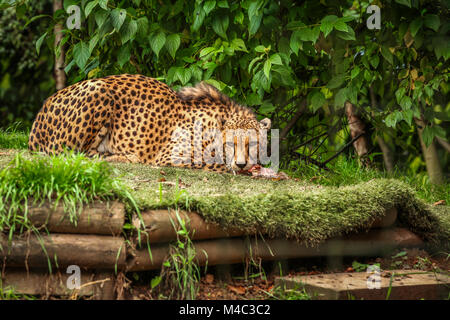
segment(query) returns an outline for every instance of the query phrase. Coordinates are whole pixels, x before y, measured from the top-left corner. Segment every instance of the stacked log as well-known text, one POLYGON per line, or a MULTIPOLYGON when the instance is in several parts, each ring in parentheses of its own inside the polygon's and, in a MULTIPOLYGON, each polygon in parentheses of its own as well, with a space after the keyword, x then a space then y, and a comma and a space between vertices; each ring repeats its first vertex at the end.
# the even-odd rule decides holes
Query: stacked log
POLYGON ((126 254, 125 239, 119 236, 122 232, 125 219, 125 209, 122 203, 114 201, 110 203, 94 202, 83 207, 75 223, 70 220, 62 205, 55 206, 47 202, 41 206, 29 208, 28 213, 29 220, 38 230, 47 230, 38 234, 29 231, 21 235, 14 235, 11 240, 5 234, 0 234, 0 261, 2 284, 3 288, 12 288, 16 293, 43 296, 53 295, 71 297, 89 296, 98 299, 114 299, 115 271, 124 269, 126 264, 126 254), (69 290, 66 282, 70 274, 66 272, 68 266, 76 266, 80 268, 80 289, 69 290))
MULTIPOLYGON (((125 239, 123 229, 125 221, 125 206, 118 202, 105 203, 95 202, 84 207, 75 225, 68 219, 63 207, 46 204, 38 208, 29 208, 29 217, 35 226, 49 232, 40 234, 28 233, 8 239, 6 235, 0 234, 0 266, 3 286, 15 287, 18 293, 47 296, 51 294, 75 297, 88 296, 95 298, 114 298, 115 275, 119 272, 158 270, 167 259, 170 249, 170 243, 177 239, 178 220, 174 210, 148 210, 141 213, 142 220, 134 219, 133 224, 139 228, 144 221, 144 226, 139 246, 135 232, 125 239), (68 291, 65 285, 68 275, 65 268, 73 265, 81 267, 81 289, 74 291, 68 291), (151 258, 146 244, 150 244, 151 258)), ((278 239, 264 239, 235 228, 223 229, 219 225, 207 222, 196 212, 178 211, 179 217, 183 219, 196 251, 196 262, 200 265, 209 265, 241 263, 249 259, 262 260, 274 260, 323 256, 357 256, 382 255, 397 247, 421 246, 422 242, 417 236, 405 229, 394 227, 398 211, 394 208, 387 211, 385 216, 371 223, 369 232, 331 239, 316 248, 308 247, 294 240, 278 239)))

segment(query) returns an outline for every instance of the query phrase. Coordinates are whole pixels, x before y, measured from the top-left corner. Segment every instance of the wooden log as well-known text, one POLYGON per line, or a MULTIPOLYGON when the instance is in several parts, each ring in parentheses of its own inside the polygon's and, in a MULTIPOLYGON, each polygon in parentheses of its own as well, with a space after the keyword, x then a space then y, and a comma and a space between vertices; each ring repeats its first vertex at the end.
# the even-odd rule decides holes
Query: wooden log
MULTIPOLYGON (((178 229, 179 224, 174 210, 148 210, 141 213, 145 226, 145 230, 149 236, 149 243, 159 243, 171 241, 176 239, 177 235, 172 222, 173 222, 178 229)), ((198 214, 194 212, 179 211, 180 217, 186 221, 187 228, 190 232, 190 236, 191 240, 215 239, 220 238, 236 237, 240 236, 247 235, 245 231, 234 228, 224 229, 217 224, 212 223, 208 223, 198 214)), ((370 228, 386 228, 392 226, 395 222, 397 218, 397 210, 395 207, 386 211, 386 214, 382 217, 377 219, 371 224, 370 228)), ((137 217, 133 217, 133 225, 138 229, 140 225, 140 221, 137 217)), ((146 233, 141 233, 142 242, 145 243, 147 238, 146 233)))
POLYGON ((122 232, 125 219, 125 209, 122 203, 115 201, 109 203, 105 203, 98 201, 89 204, 85 204, 75 224, 71 222, 61 203, 56 207, 52 204, 46 201, 41 207, 33 207, 29 208, 28 216, 33 225, 37 227, 46 226, 49 232, 62 233, 91 234, 118 235, 122 232))
MULTIPOLYGON (((148 210, 141 213, 145 224, 145 230, 149 236, 149 243, 159 243, 177 239, 177 235, 172 222, 175 224, 176 228, 179 228, 179 224, 174 210, 148 210)), ((198 214, 194 212, 179 211, 179 217, 186 222, 186 226, 190 233, 189 235, 192 240, 213 239, 218 238, 242 236, 246 233, 235 228, 226 230, 222 228, 217 224, 205 222, 203 218, 198 214)), ((136 216, 133 220, 134 226, 138 228, 140 224, 139 220, 136 216)), ((145 233, 141 233, 142 239, 146 242, 146 237, 145 233)))
MULTIPOLYGON (((410 231, 400 228, 371 230, 367 233, 331 239, 326 241, 318 247, 308 247, 294 240, 278 239, 265 240, 261 239, 252 239, 248 240, 240 238, 195 241, 196 257, 198 265, 232 264, 242 262, 249 258, 267 260, 273 260, 325 256, 372 256, 387 253, 398 247, 417 247, 423 244, 422 240, 410 231)), ((133 258, 128 261, 126 271, 138 271, 159 269, 167 257, 170 247, 166 244, 155 244, 151 246, 152 260, 145 248, 132 251, 133 258)))
POLYGON ((88 296, 98 300, 109 300, 114 299, 114 291, 115 277, 112 272, 94 271, 86 271, 82 270, 80 273, 80 289, 70 289, 68 282, 69 278, 73 274, 64 272, 56 272, 49 274, 47 270, 43 269, 32 270, 28 272, 24 269, 14 268, 6 268, 1 277, 3 290, 12 290, 15 294, 34 295, 43 297, 56 296, 65 297, 75 299, 88 296))
POLYGON ((6 265, 8 267, 21 267, 26 266, 40 268, 44 268, 48 267, 49 263, 54 267, 64 267, 70 265, 76 265, 82 268, 95 269, 114 269, 117 263, 117 269, 121 269, 125 265, 126 253, 125 242, 123 238, 97 235, 50 234, 52 235, 42 235, 38 238, 34 235, 18 237, 14 237, 10 243, 5 235, 0 235, 0 266, 6 265))

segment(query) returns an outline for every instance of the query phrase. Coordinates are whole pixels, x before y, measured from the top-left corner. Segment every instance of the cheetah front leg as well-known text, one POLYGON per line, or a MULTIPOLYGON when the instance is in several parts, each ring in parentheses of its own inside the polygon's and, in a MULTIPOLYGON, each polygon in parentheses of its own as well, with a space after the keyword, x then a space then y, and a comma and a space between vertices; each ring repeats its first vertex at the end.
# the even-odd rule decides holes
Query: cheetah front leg
POLYGON ((101 158, 104 160, 110 162, 132 163, 141 163, 142 161, 136 155, 132 154, 114 154, 101 158))

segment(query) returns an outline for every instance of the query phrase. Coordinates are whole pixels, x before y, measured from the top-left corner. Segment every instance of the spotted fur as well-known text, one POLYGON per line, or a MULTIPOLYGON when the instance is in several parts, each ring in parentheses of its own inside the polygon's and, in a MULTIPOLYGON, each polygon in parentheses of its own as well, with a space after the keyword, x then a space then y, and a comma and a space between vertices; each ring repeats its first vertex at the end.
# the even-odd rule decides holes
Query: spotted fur
MULTIPOLYGON (((203 82, 194 87, 186 87, 176 92, 160 81, 140 75, 123 74, 83 81, 58 91, 45 101, 33 124, 29 139, 29 150, 40 151, 50 154, 56 154, 68 149, 82 151, 91 156, 98 155, 107 160, 143 163, 161 166, 174 166, 171 156, 174 152, 182 152, 184 148, 190 148, 191 163, 176 164, 176 166, 222 171, 237 170, 221 164, 194 163, 194 153, 197 147, 192 145, 192 140, 188 136, 181 146, 173 141, 172 136, 177 128, 185 130, 193 136, 195 122, 200 120, 204 130, 211 129, 223 130, 230 129, 257 129, 270 127, 270 120, 257 121, 255 115, 251 110, 236 103, 213 87, 203 82)), ((201 146, 201 153, 212 140, 205 140, 201 146)))

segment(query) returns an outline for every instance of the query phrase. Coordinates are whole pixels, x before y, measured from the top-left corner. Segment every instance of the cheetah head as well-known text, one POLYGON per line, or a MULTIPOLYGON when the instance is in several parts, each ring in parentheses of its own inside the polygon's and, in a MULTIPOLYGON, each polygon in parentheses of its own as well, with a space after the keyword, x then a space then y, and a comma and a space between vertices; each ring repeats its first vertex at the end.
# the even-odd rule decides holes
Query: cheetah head
POLYGON ((259 149, 267 146, 261 143, 263 137, 267 137, 267 132, 271 127, 271 120, 267 118, 260 121, 250 118, 241 118, 239 119, 232 119, 224 122, 221 129, 223 137, 224 149, 227 168, 231 171, 235 172, 240 171, 246 171, 259 162, 259 149))

